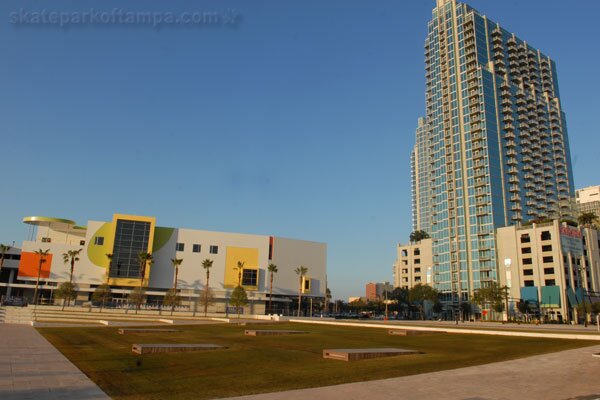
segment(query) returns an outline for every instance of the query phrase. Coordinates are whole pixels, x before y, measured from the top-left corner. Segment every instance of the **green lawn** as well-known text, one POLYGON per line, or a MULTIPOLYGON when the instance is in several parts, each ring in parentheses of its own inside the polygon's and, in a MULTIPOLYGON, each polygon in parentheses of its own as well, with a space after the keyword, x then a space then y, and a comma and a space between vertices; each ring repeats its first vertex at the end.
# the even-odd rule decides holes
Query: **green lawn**
POLYGON ((205 399, 320 386, 401 376, 481 364, 596 344, 597 342, 476 335, 439 334, 405 337, 388 335, 386 329, 325 326, 286 323, 274 325, 259 324, 247 327, 223 324, 177 327, 183 332, 171 333, 146 333, 119 335, 116 327, 74 328, 38 328, 44 336, 109 395, 116 399, 205 399), (322 359, 322 348, 350 348, 354 347, 397 347, 421 350, 426 354, 393 357, 349 362, 322 359), (225 345, 228 349, 202 352, 138 355, 131 353, 132 343, 211 343, 225 345), (243 336, 244 329, 292 329, 308 331, 306 335, 251 337, 243 336), (135 364, 141 359, 141 367, 135 364))

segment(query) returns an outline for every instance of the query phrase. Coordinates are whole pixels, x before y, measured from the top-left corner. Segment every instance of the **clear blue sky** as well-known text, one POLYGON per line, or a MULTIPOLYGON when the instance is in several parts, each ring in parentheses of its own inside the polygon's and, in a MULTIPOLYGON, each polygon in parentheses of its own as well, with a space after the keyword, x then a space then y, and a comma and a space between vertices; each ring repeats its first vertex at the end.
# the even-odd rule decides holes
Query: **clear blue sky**
MULTIPOLYGON (((396 243, 405 241, 410 231, 410 190, 409 159, 417 117, 424 113, 424 76, 423 43, 434 0, 394 1, 266 1, 252 0, 124 2, 99 1, 1 1, 0 6, 0 105, 2 190, 0 200, 0 242, 23 241, 27 230, 20 220, 27 215, 48 215, 78 220, 109 220, 114 212, 157 216, 158 225, 285 236, 328 243, 329 282, 335 298, 364 294, 365 282, 391 280, 396 243), (10 23, 9 14, 20 9, 58 11, 112 10, 115 6, 132 11, 205 11, 235 9, 241 17, 237 26, 167 27, 159 30, 141 26, 80 26, 67 29, 45 26, 15 26, 10 23)), ((600 183, 598 171, 600 69, 597 20, 600 4, 597 0, 567 2, 555 0, 503 1, 470 1, 471 5, 557 60, 561 97, 567 116, 577 188, 600 183)))

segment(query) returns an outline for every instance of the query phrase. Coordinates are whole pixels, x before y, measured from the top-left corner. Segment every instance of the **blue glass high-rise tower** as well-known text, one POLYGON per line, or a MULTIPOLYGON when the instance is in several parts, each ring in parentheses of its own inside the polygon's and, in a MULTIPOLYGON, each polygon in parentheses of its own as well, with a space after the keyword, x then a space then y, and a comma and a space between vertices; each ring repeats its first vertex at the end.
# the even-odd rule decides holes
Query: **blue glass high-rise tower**
POLYGON ((532 220, 569 215, 574 189, 565 117, 560 101, 555 63, 549 57, 467 5, 451 0, 437 0, 425 43, 426 77, 426 118, 417 133, 417 141, 411 160, 415 171, 415 160, 427 160, 426 173, 413 174, 413 227, 428 231, 433 240, 433 285, 442 292, 446 301, 458 302, 467 300, 472 291, 497 280, 497 264, 494 233, 498 227, 525 223, 532 220))

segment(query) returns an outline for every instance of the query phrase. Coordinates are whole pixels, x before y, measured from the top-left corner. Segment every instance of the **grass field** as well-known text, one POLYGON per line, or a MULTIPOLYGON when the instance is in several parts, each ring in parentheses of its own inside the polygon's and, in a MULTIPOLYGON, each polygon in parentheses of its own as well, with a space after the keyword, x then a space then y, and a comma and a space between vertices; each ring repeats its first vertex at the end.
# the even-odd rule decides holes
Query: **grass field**
POLYGON ((240 326, 223 324, 177 327, 183 332, 169 333, 145 333, 118 335, 116 327, 74 328, 39 328, 40 332, 56 347, 109 395, 116 399, 205 399, 329 385, 401 376, 481 364, 592 345, 598 342, 475 335, 439 334, 405 337, 388 335, 386 329, 375 329, 286 323, 273 325, 240 326), (349 362, 322 359, 322 349, 327 348, 350 348, 354 347, 397 347, 421 350, 426 354, 393 357, 349 362), (201 352, 137 355, 131 353, 132 343, 212 343, 227 346, 229 349, 201 352), (305 335, 249 337, 243 334, 244 329, 294 329, 311 332, 305 335))

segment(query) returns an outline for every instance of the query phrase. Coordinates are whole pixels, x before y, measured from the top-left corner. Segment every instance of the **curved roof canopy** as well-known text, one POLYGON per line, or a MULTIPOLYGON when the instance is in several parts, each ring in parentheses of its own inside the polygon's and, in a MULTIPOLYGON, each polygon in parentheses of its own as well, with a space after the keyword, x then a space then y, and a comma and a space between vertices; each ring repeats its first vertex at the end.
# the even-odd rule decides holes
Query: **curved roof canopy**
POLYGON ((39 226, 48 227, 53 230, 60 232, 69 233, 74 233, 78 231, 85 231, 86 227, 76 225, 75 221, 67 219, 51 217, 39 216, 28 216, 23 219, 23 223, 31 225, 39 226))

